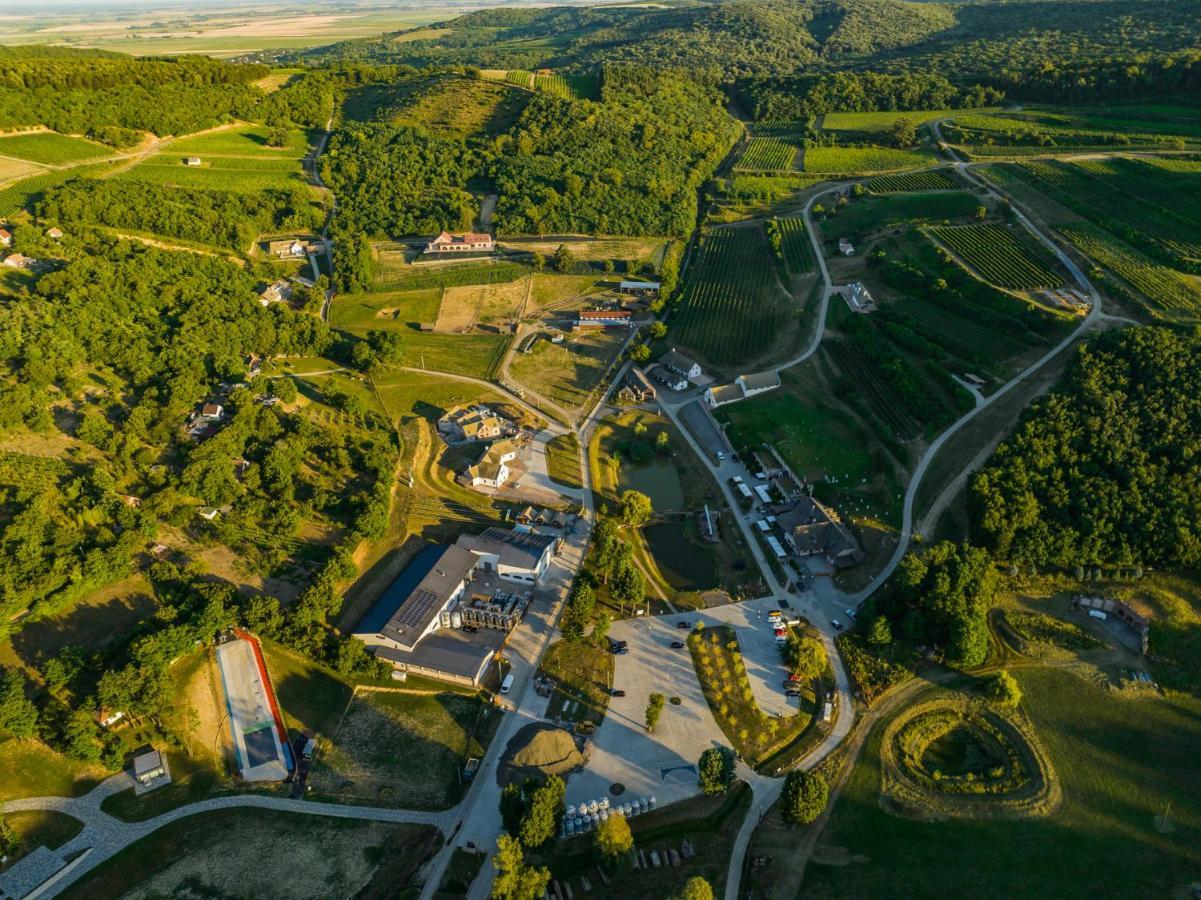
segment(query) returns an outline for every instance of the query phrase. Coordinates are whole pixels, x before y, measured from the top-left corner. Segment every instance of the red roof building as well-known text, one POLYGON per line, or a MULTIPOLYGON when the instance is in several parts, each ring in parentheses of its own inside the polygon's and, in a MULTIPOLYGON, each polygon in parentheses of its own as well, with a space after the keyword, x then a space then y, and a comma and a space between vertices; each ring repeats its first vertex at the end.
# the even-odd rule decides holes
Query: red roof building
POLYGON ((632 312, 628 310, 581 310, 578 314, 578 326, 595 325, 606 327, 627 327, 633 324, 632 312))
POLYGON ((495 241, 492 235, 485 233, 474 233, 470 232, 460 235, 452 234, 444 230, 432 241, 428 244, 425 252, 430 253, 459 252, 492 252, 495 248, 495 241))

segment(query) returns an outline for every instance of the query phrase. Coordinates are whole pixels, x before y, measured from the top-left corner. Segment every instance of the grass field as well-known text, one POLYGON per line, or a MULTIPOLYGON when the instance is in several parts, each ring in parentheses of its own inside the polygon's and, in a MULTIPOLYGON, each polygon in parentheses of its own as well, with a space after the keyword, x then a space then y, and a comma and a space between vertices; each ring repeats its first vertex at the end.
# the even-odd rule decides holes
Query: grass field
POLYGON ((562 640, 551 645, 541 662, 540 671, 554 683, 555 691, 547 707, 547 717, 561 716, 575 722, 587 721, 599 725, 606 712, 613 683, 614 654, 587 642, 570 643, 562 640))
POLYGON ((842 132, 885 133, 899 120, 906 119, 919 126, 935 120, 964 113, 964 110, 920 110, 915 111, 842 112, 826 113, 821 120, 821 126, 824 131, 842 132))
POLYGON ((405 291, 339 295, 331 305, 329 314, 331 326, 359 333, 375 328, 411 327, 423 323, 431 323, 436 319, 442 292, 440 288, 405 291))
MULTIPOLYGON (((649 263, 657 266, 661 261, 669 240, 664 238, 646 237, 571 237, 559 239, 536 237, 501 237, 497 243, 501 248, 541 254, 547 259, 551 258, 560 245, 566 245, 576 261, 602 261, 609 259, 616 261, 649 263)), ((546 274, 537 278, 581 278, 589 276, 558 276, 546 274)))
POLYGON ((835 211, 819 224, 826 241, 833 241, 842 236, 854 237, 881 231, 909 222, 936 222, 965 218, 974 215, 980 204, 978 199, 965 191, 904 194, 860 198, 835 211))
POLYGON ((510 323, 514 321, 524 304, 530 285, 528 277, 516 281, 482 285, 471 285, 448 287, 443 291, 435 326, 439 332, 454 332, 468 329, 479 323, 510 323))
POLYGON ((931 151, 905 150, 875 147, 863 148, 839 147, 809 147, 804 153, 804 172, 818 174, 866 174, 929 166, 937 162, 931 151))
POLYGON ((182 155, 171 153, 151 155, 137 165, 121 173, 118 178, 193 189, 225 190, 252 193, 270 189, 286 189, 307 183, 299 158, 252 157, 203 157, 201 166, 186 166, 182 155))
POLYGON ((760 227, 714 229, 703 235, 697 246, 697 256, 689 267, 673 329, 673 339, 683 346, 693 349, 714 365, 741 365, 770 350, 782 333, 797 317, 798 305, 783 289, 776 275, 776 268, 765 235, 760 227))
POLYGON ((961 260, 990 282, 1004 288, 1023 290, 1031 290, 1061 287, 1064 279, 1054 272, 1047 261, 1036 258, 1031 251, 1015 238, 1010 228, 998 225, 983 224, 966 226, 930 228, 929 235, 948 248, 961 260))
MULTIPOLYGON (((409 123, 448 137, 465 138, 477 136, 495 136, 509 130, 528 102, 529 95, 500 83, 473 78, 447 76, 433 78, 420 87, 407 91, 399 103, 379 110, 378 114, 398 123, 409 123)), ((370 90, 375 86, 369 86, 363 90, 370 90)))
POLYGON ((546 450, 548 473, 552 480, 569 487, 582 487, 582 481, 578 438, 574 432, 567 432, 557 436, 548 442, 546 450))
POLYGON ((71 816, 59 812, 37 810, 33 811, 9 812, 4 815, 4 820, 15 832, 20 843, 15 853, 9 853, 5 863, 6 868, 24 856, 43 846, 53 850, 58 848, 77 835, 83 829, 83 823, 71 816))
POLYGON ((438 845, 437 831, 432 827, 355 821, 318 816, 298 816, 284 812, 242 809, 203 813, 166 825, 112 857, 61 895, 76 900, 114 900, 118 897, 270 897, 281 896, 281 885, 288 884, 287 897, 316 899, 329 897, 334 884, 337 896, 404 896, 413 873, 438 845), (305 879, 295 877, 303 870, 305 879))
POLYGON ((509 366, 509 373, 516 382, 571 411, 580 410, 589 400, 605 372, 616 357, 628 334, 624 328, 602 331, 570 334, 560 345, 545 340, 539 341, 530 354, 514 354, 509 366))
POLYGON ((489 334, 474 334, 462 335, 434 334, 411 331, 404 336, 407 349, 406 365, 414 367, 465 375, 486 380, 493 378, 508 346, 512 339, 511 335, 489 334))
POLYGON ((311 778, 314 793, 342 802, 363 802, 422 809, 445 809, 457 802, 463 792, 459 773, 468 756, 482 757, 502 714, 476 696, 447 692, 374 691, 361 693, 355 698, 335 732, 323 739, 311 778))
POLYGON ((283 147, 273 147, 268 144, 268 130, 267 126, 246 124, 220 128, 180 138, 169 143, 169 152, 181 156, 199 156, 203 160, 206 155, 275 158, 298 158, 305 153, 308 143, 305 133, 298 129, 290 130, 288 144, 283 147))
POLYGON ((46 165, 59 165, 93 160, 113 155, 115 151, 111 147, 81 138, 50 132, 36 132, 16 135, 0 135, 0 155, 46 165))
POLYGON ((108 775, 101 767, 88 765, 68 758, 50 749, 38 741, 7 738, 0 741, 0 801, 39 796, 78 796, 86 793, 108 775))
POLYGON ((865 896, 902 891, 910 897, 935 898, 958 895, 969 882, 975 897, 1055 896, 1064 898, 1169 896, 1194 879, 1201 861, 1201 773, 1195 748, 1201 740, 1201 702, 1191 697, 1124 699, 1054 668, 1023 668, 1014 672, 1023 690, 1023 703, 1062 783, 1064 804, 1048 818, 1008 821, 983 818, 945 822, 919 822, 891 817, 878 803, 881 722, 874 730, 821 839, 824 849, 807 867, 802 891, 807 898, 865 896))

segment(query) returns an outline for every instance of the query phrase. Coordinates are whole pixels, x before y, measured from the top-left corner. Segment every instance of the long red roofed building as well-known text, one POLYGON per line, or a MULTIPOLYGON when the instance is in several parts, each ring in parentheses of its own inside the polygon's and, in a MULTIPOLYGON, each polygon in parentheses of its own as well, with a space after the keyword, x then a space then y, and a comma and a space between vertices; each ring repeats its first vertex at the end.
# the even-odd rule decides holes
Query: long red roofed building
POLYGON ((470 232, 460 235, 452 234, 444 230, 433 240, 428 244, 425 252, 430 253, 462 252, 466 253, 475 252, 492 252, 495 248, 495 241, 492 235, 485 233, 476 233, 470 232))

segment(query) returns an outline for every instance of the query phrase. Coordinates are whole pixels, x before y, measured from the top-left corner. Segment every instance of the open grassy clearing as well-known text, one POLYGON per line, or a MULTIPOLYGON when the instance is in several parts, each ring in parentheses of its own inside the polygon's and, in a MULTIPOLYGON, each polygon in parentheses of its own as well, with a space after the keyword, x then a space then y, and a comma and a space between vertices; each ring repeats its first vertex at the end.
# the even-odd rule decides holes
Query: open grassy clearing
POLYGON ((816 174, 867 174, 929 166, 937 161, 932 152, 925 150, 906 150, 876 147, 863 148, 841 147, 809 147, 804 152, 804 172, 816 174))
POLYGON ((799 737, 812 722, 815 712, 815 699, 811 689, 802 689, 798 714, 785 717, 770 717, 763 713, 755 700, 734 629, 724 626, 718 626, 691 633, 687 641, 704 695, 717 722, 739 755, 751 765, 756 766, 799 737))
POLYGON ((569 487, 582 488, 582 480, 578 438, 574 432, 567 432, 553 438, 547 443, 546 452, 548 473, 552 480, 569 487))
POLYGON ((586 641, 571 643, 561 640, 551 645, 542 659, 539 671, 553 682, 555 692, 547 707, 547 717, 561 717, 574 722, 588 722, 599 726, 606 712, 613 683, 614 655, 605 648, 598 647, 586 641))
POLYGON ((1016 239, 1008 227, 983 223, 979 225, 931 228, 928 233, 984 278, 1000 287, 1018 290, 1031 290, 1061 287, 1064 279, 1052 270, 1047 261, 1036 258, 1030 250, 1016 239))
POLYGON ((825 114, 820 121, 822 130, 832 132, 858 132, 883 134, 893 127, 898 120, 908 120, 919 126, 933 121, 951 116, 964 114, 964 110, 919 110, 911 111, 839 112, 825 114))
POLYGON ((76 761, 54 751, 37 741, 6 738, 0 741, 0 801, 39 796, 79 796, 88 792, 109 774, 100 767, 76 761))
POLYGON ((509 373, 515 381, 551 401, 571 411, 581 411, 592 397, 606 371, 615 359, 628 336, 628 332, 625 328, 590 332, 572 332, 558 345, 545 340, 541 341, 528 353, 514 355, 509 365, 509 373))
POLYGON ((448 287, 443 292, 434 327, 441 332, 464 331, 479 323, 510 323, 516 319, 524 304, 530 288, 529 278, 523 278, 517 281, 494 284, 448 287))
POLYGON ((531 273, 531 268, 523 264, 490 258, 446 264, 414 261, 421 258, 411 248, 392 245, 374 248, 375 280, 374 291, 398 291, 511 282, 531 273))
POLYGON ((0 135, 0 155, 45 165, 60 165, 98 159, 112 155, 116 152, 110 147, 82 138, 46 131, 12 135, 0 135))
POLYGON ((697 248, 697 255, 688 270, 672 332, 673 341, 697 352, 714 365, 742 365, 767 354, 782 336, 787 337, 798 319, 799 305, 783 288, 777 273, 777 266, 761 226, 716 228, 701 236, 697 248))
POLYGON ((280 885, 288 885, 287 896, 301 898, 328 898, 334 884, 337 896, 402 896, 415 870, 440 842, 433 827, 352 821, 316 816, 298 816, 278 811, 242 809, 204 813, 169 824, 123 850, 65 891, 63 897, 103 900, 120 897, 139 898, 197 896, 280 896, 280 885))
POLYGON ((61 813, 43 810, 6 813, 3 818, 16 834, 19 844, 15 852, 9 852, 3 868, 10 867, 20 859, 42 846, 52 849, 56 849, 75 837, 83 828, 83 823, 71 816, 61 813))
POLYGON ((549 308, 565 304, 574 299, 583 304, 586 296, 603 290, 611 284, 608 280, 598 281, 594 276, 588 275, 583 276, 537 274, 532 276, 528 299, 524 315, 529 317, 549 308))
POLYGON ((308 145, 307 137, 301 129, 290 130, 287 144, 283 147, 272 147, 268 142, 268 127, 261 125, 246 124, 220 128, 172 140, 168 152, 182 156, 198 156, 203 160, 205 155, 280 158, 300 157, 304 154, 308 145))
POLYGON ((461 798, 463 787, 460 781, 461 768, 469 756, 482 757, 502 714, 476 696, 452 692, 422 693, 407 691, 384 690, 359 692, 334 733, 324 736, 310 780, 315 794, 340 802, 361 802, 422 809, 447 809, 461 798))
MULTIPOLYGON (((560 245, 566 246, 576 261, 602 262, 607 259, 626 263, 635 262, 659 265, 670 240, 665 238, 647 237, 588 237, 572 235, 560 237, 501 237, 497 243, 501 248, 530 253, 541 253, 547 260, 551 258, 560 245)), ((578 278, 587 276, 556 276, 548 274, 536 276, 540 278, 578 278)))
POLYGON ((432 323, 437 316, 442 293, 442 289, 432 288, 407 291, 339 295, 331 305, 329 314, 331 327, 362 333, 375 328, 413 327, 423 323, 432 323))
POLYGON ((18 180, 43 171, 41 166, 21 160, 0 158, 0 184, 18 180))
POLYGON ((480 79, 455 76, 433 77, 422 85, 408 89, 395 105, 378 108, 376 114, 393 121, 417 125, 434 133, 450 137, 495 136, 510 130, 528 101, 529 95, 500 83, 480 79))
POLYGON ((1191 697, 1125 699, 1055 668, 1022 668, 1013 672, 1023 689, 1023 706, 1049 755, 1065 801, 1051 817, 1017 822, 986 818, 920 823, 890 816, 879 804, 881 734, 887 722, 877 723, 806 872, 803 889, 806 897, 847 897, 902 890, 909 896, 932 898, 957 894, 969 882, 975 895, 988 898, 1046 894, 1050 890, 1062 897, 1127 896, 1167 896, 1194 879, 1201 857, 1201 780, 1195 748, 1201 739, 1201 703, 1191 697))
POLYGON ((492 334, 476 334, 460 335, 438 334, 410 331, 404 336, 407 349, 406 364, 413 367, 464 375, 486 380, 493 378, 512 338, 512 335, 492 334))

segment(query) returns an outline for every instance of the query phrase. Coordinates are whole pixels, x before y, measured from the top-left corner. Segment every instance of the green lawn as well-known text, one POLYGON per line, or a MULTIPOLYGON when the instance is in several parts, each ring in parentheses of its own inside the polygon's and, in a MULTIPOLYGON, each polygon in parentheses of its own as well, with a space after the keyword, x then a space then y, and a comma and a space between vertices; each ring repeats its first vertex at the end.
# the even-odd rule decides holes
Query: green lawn
POLYGON ((9 156, 41 164, 58 165, 97 159, 113 155, 116 151, 111 147, 84 139, 51 132, 38 132, 26 134, 0 136, 0 155, 9 156))
POLYGON ((351 687, 331 670, 297 653, 272 642, 263 641, 264 656, 286 726, 292 731, 305 730, 316 734, 327 735, 332 734, 351 697, 351 687))
POLYGON ((3 819, 15 831, 19 841, 19 845, 16 851, 8 855, 7 863, 1 867, 10 866, 20 859, 43 845, 51 849, 56 849, 75 837, 83 829, 83 823, 69 815, 50 811, 37 810, 33 811, 11 812, 4 815, 3 819))
POLYGON ((554 481, 569 487, 582 487, 582 481, 578 439, 574 432, 567 432, 548 441, 546 450, 548 473, 554 481))
POLYGON ((822 838, 835 861, 844 851, 852 854, 850 864, 823 865, 817 858, 808 865, 802 890, 806 899, 902 895, 917 898, 962 897, 966 884, 975 898, 1046 897, 1168 897, 1196 878, 1201 859, 1201 700, 1179 694, 1167 698, 1125 699, 1052 667, 1014 671, 1021 685, 1027 710, 1062 782, 1063 806, 1048 818, 1019 821, 967 820, 920 822, 891 817, 878 803, 880 722, 875 729, 822 838))
POLYGON ((560 345, 545 340, 539 341, 531 352, 524 354, 515 354, 509 366, 509 372, 515 381, 551 401, 573 412, 582 410, 593 398, 593 392, 628 336, 626 329, 569 335, 560 345))
POLYGON ((205 157, 201 166, 195 167, 185 165, 183 156, 178 154, 158 154, 116 176, 124 180, 134 180, 164 185, 194 189, 226 190, 252 193, 272 189, 286 189, 307 184, 298 158, 261 158, 205 157))
POLYGON ((47 796, 77 796, 87 793, 109 774, 100 767, 87 765, 57 753, 38 740, 0 739, 0 802, 19 798, 47 796))
POLYGON ((269 146, 267 142, 268 127, 260 125, 241 125, 230 128, 183 137, 170 143, 168 149, 170 153, 182 156, 200 156, 203 162, 205 154, 289 158, 294 158, 304 154, 308 145, 307 137, 302 130, 296 129, 290 131, 287 145, 279 148, 269 146))
POLYGON ((575 722, 588 721, 599 725, 606 712, 613 683, 614 655, 585 641, 575 642, 560 640, 547 649, 539 670, 555 684, 555 693, 548 704, 547 716, 557 715, 575 722))
POLYGON ((337 297, 330 307, 330 324, 336 328, 342 328, 360 333, 373 328, 408 327, 423 323, 432 323, 437 315, 442 291, 439 287, 418 290, 344 295, 337 297))
POLYGON ((411 331, 404 336, 407 350, 405 364, 409 366, 464 375, 486 380, 491 380, 513 336, 506 334, 470 334, 464 335, 425 333, 411 331))
POLYGON ((895 122, 901 119, 908 119, 916 125, 922 125, 935 120, 964 113, 964 110, 920 110, 916 111, 839 112, 825 114, 821 121, 821 128, 826 131, 876 132, 883 133, 889 130, 895 122))
POLYGON ((825 239, 830 241, 842 236, 854 237, 858 235, 877 232, 906 222, 933 222, 966 218, 974 215, 981 204, 978 198, 964 191, 941 191, 933 192, 862 197, 837 210, 832 210, 819 226, 825 239))

